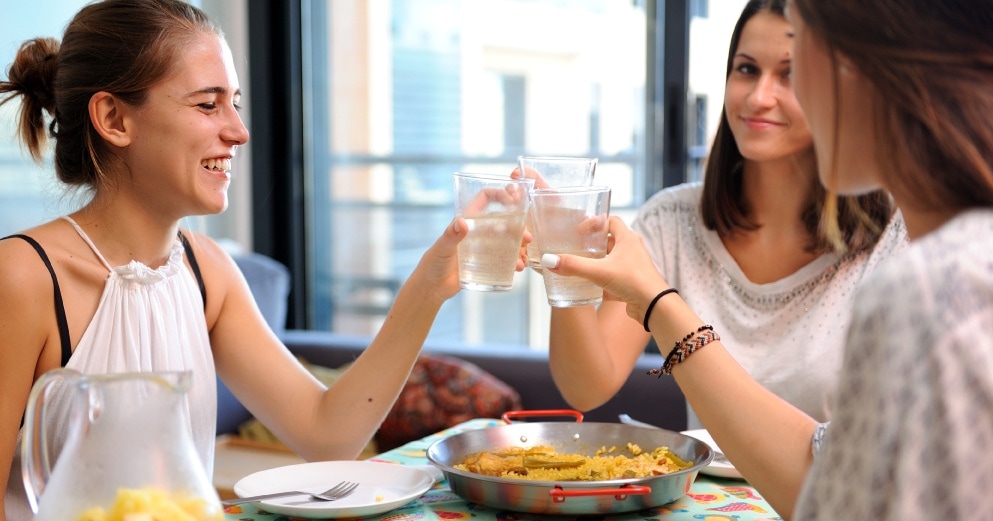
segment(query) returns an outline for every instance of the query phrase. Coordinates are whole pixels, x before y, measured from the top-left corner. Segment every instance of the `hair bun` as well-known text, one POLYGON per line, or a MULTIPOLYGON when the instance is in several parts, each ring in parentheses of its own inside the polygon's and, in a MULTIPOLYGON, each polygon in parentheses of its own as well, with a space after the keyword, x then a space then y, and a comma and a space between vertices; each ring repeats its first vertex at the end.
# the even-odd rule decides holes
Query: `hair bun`
POLYGON ((35 38, 24 42, 20 47, 14 62, 10 65, 8 82, 25 96, 33 98, 39 107, 53 114, 55 107, 54 92, 54 84, 58 54, 60 45, 57 39, 51 38, 35 38))
POLYGON ((46 111, 53 116, 53 126, 56 107, 54 88, 60 45, 59 41, 53 38, 35 38, 24 42, 19 48, 14 61, 8 69, 8 79, 0 82, 0 104, 10 101, 14 95, 22 96, 18 129, 18 133, 31 155, 37 161, 41 163, 43 148, 48 138, 44 115, 46 111))

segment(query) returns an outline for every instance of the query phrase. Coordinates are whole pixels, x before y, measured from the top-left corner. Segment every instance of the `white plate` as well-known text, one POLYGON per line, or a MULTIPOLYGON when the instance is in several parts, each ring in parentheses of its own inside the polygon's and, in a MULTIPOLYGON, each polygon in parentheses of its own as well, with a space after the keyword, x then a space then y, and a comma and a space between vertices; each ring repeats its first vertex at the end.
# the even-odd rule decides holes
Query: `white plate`
POLYGON ((431 488, 434 482, 433 477, 420 468, 382 462, 360 461, 325 461, 284 466, 257 472, 244 477, 234 485, 234 493, 241 497, 293 490, 309 492, 320 492, 343 480, 358 482, 358 486, 352 494, 340 500, 329 502, 313 500, 306 496, 294 496, 258 502, 261 508, 271 513, 315 519, 363 517, 384 513, 409 503, 431 488))
MULTIPOLYGON (((743 479, 741 475, 732 464, 725 459, 719 460, 716 456, 710 465, 701 469, 700 472, 706 474, 718 477, 739 479, 743 479)), ((713 450, 717 452, 722 452, 706 429, 690 430, 682 431, 682 434, 695 438, 707 444, 713 450)))

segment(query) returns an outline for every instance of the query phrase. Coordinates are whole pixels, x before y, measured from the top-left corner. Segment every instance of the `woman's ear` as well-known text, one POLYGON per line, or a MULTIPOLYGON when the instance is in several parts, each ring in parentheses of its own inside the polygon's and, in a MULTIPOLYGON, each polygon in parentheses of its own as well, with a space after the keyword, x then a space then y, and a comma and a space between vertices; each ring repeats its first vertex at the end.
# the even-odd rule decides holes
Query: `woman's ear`
POLYGON ((99 91, 92 96, 88 104, 89 115, 92 124, 99 135, 110 144, 122 148, 128 146, 130 142, 129 130, 125 124, 124 106, 121 100, 117 99, 114 95, 104 91, 99 91))

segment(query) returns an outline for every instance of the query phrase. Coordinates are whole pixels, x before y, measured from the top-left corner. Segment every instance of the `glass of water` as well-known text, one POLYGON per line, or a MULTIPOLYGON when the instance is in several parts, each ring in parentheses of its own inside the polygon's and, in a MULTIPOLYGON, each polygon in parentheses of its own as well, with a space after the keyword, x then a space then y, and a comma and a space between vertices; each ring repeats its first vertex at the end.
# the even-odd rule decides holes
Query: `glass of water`
POLYGON ((528 193, 535 183, 533 178, 513 179, 509 177, 465 172, 455 172, 454 177, 456 215, 465 219, 468 226, 468 235, 458 246, 458 259, 460 286, 465 289, 484 291, 510 291, 520 253, 526 217, 530 203, 528 193))
MULTIPOLYGON (((592 258, 601 258, 606 255, 611 189, 605 186, 590 186, 588 187, 538 188, 531 191, 532 206, 531 211, 538 257, 546 253, 577 255, 592 258)), ((583 278, 559 275, 547 270, 541 270, 549 304, 554 307, 568 307, 586 305, 599 305, 602 300, 602 288, 583 278)))
MULTIPOLYGON (((518 156, 518 175, 535 179, 534 189, 569 187, 576 186, 588 186, 592 185, 598 160, 598 158, 576 157, 538 156, 518 156)), ((529 266, 540 274, 542 270, 535 242, 534 241, 527 246, 529 266)), ((525 227, 534 237, 536 233, 530 215, 525 227)))

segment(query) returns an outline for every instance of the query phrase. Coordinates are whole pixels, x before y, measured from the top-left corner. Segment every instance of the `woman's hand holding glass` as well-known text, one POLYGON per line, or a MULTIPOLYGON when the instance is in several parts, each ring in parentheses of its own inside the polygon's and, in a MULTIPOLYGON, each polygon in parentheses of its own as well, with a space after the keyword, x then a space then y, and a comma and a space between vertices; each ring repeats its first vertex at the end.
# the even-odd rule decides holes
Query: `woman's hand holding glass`
MULTIPOLYGON (((518 156, 518 165, 511 174, 512 179, 533 179, 533 190, 552 188, 587 186, 592 185, 598 158, 542 156, 518 156)), ((536 242, 525 247, 530 267, 540 273, 541 269, 540 256, 536 242)), ((529 211, 527 219, 526 231, 532 234, 532 239, 536 235, 534 231, 533 211, 529 211)))
MULTIPOLYGON (((458 244, 468 236, 468 224, 462 217, 456 217, 446 228, 444 232, 424 254, 415 271, 420 272, 427 287, 434 288, 440 299, 447 299, 453 296, 461 289, 459 281, 458 264, 458 244)), ((524 270, 527 266, 527 259, 524 253, 524 246, 531 240, 529 234, 525 233, 521 249, 522 253, 517 260, 515 270, 519 272, 524 270)))
POLYGON ((560 275, 577 276, 585 278, 602 287, 605 293, 604 298, 611 298, 625 302, 627 315, 641 323, 647 306, 658 292, 669 286, 655 266, 644 244, 642 237, 629 228, 620 217, 613 216, 608 219, 608 241, 606 257, 599 259, 588 258, 574 255, 563 255, 547 254, 542 257, 542 266, 560 275))

